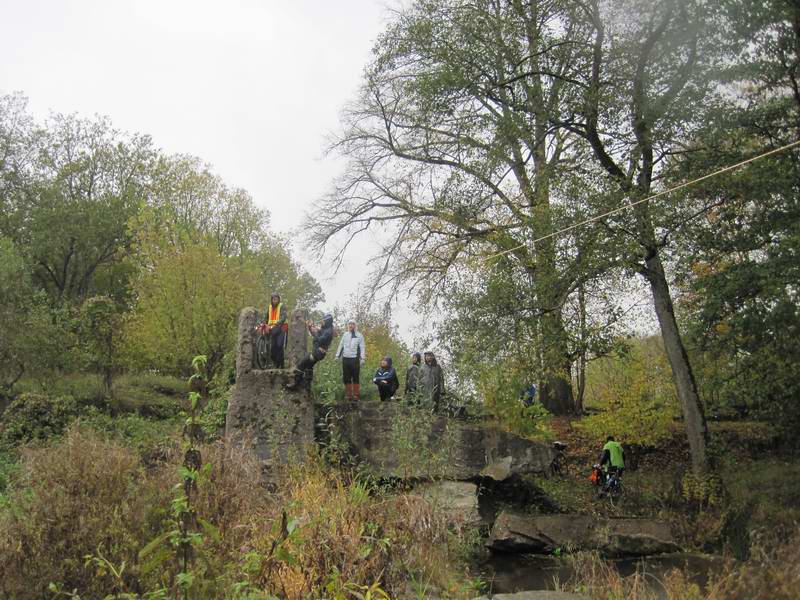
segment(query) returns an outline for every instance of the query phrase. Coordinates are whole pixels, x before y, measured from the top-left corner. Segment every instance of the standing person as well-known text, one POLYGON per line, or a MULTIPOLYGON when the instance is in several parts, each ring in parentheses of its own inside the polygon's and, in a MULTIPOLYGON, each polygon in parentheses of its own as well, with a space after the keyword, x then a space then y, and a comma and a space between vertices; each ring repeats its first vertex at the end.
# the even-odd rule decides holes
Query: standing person
POLYGON ((418 400, 417 396, 420 373, 421 354, 415 351, 411 356, 411 363, 406 372, 405 387, 405 395, 408 401, 414 403, 418 400))
POLYGON ((313 374, 313 368, 315 364, 323 359, 326 355, 333 338, 333 316, 330 314, 325 314, 319 327, 310 321, 305 322, 312 337, 312 352, 297 365, 294 375, 295 377, 294 382, 287 385, 286 389, 293 390, 304 385, 309 390, 313 374))
POLYGON ((356 321, 352 319, 348 321, 348 331, 342 335, 335 357, 342 360, 343 381, 345 388, 345 396, 347 400, 358 400, 360 395, 360 366, 364 364, 366 357, 365 343, 363 335, 357 331, 356 321))
POLYGON ((387 356, 382 359, 379 367, 376 372, 372 382, 377 385, 381 401, 385 401, 391 399, 394 394, 399 387, 399 382, 396 371, 392 366, 392 358, 387 356))
POLYGON ((271 302, 267 309, 267 321, 268 331, 270 335, 270 358, 274 368, 284 369, 284 350, 286 342, 288 327, 286 316, 286 311, 281 301, 281 297, 277 292, 273 292, 271 296, 271 302))
POLYGON ((441 398, 444 391, 444 381, 442 368, 438 364, 432 351, 427 351, 423 353, 424 364, 421 366, 418 384, 420 392, 425 400, 432 408, 436 412, 438 411, 441 398))

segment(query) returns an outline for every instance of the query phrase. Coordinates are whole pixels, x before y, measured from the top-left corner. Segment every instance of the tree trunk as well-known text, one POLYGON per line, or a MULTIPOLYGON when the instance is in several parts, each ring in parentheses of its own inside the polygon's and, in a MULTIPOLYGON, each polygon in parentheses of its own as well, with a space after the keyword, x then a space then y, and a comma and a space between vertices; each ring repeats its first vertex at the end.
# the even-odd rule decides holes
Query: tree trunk
MULTIPOLYGON (((587 352, 586 335, 586 317, 585 286, 582 277, 578 283, 578 299, 579 317, 580 321, 579 326, 579 344, 577 365, 577 396, 575 400, 575 413, 582 416, 586 379, 586 356, 587 352)), ((579 265, 581 255, 579 251, 578 260, 579 265)))
POLYGON ((574 413, 574 399, 571 372, 571 360, 568 353, 568 338, 562 318, 561 300, 557 291, 554 254, 547 251, 551 248, 539 248, 538 262, 539 270, 534 276, 537 299, 540 315, 538 319, 540 336, 538 341, 542 358, 542 373, 543 379, 540 386, 540 400, 543 406, 554 415, 568 415, 574 413))
POLYGON ((646 260, 646 268, 642 273, 650 285, 655 309, 682 410, 689 444, 693 471, 697 473, 707 472, 709 468, 709 461, 707 453, 708 431, 703 407, 700 400, 694 375, 676 321, 670 290, 658 252, 653 252, 646 260))

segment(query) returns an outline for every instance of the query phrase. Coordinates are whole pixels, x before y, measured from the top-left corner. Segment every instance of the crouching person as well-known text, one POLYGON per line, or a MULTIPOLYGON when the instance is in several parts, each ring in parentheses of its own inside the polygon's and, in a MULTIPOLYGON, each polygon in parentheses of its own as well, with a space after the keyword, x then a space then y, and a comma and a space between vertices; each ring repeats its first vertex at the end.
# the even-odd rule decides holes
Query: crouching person
POLYGON ((380 366, 377 370, 373 379, 373 383, 377 385, 381 401, 385 401, 391 399, 394 394, 399 387, 399 382, 396 371, 392 366, 392 358, 387 356, 382 359, 380 366))
POLYGON ((311 382, 313 377, 313 368, 316 363, 324 359, 327 353, 329 347, 333 339, 333 316, 330 314, 325 314, 319 327, 310 321, 306 322, 309 332, 312 337, 312 352, 296 366, 294 374, 295 377, 294 382, 287 385, 287 389, 293 390, 302 387, 310 389, 311 382))

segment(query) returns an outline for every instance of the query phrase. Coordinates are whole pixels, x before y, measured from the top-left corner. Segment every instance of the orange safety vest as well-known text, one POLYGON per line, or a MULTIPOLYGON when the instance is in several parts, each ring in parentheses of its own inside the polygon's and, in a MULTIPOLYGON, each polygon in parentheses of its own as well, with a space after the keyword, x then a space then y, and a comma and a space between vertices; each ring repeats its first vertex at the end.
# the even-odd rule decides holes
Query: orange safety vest
MULTIPOLYGON (((275 325, 279 321, 282 305, 280 302, 275 308, 271 303, 268 308, 268 318, 267 325, 275 325)), ((282 328, 284 331, 288 330, 288 323, 283 323, 282 328)))

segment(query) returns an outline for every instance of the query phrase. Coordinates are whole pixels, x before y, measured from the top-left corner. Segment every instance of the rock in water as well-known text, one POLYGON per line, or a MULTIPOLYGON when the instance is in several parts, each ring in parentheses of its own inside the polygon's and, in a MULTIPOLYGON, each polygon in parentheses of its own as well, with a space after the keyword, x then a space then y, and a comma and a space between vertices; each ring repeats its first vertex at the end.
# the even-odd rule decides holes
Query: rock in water
POLYGON ((609 519, 583 515, 551 515, 537 516, 521 515, 504 511, 497 517, 486 545, 491 549, 504 552, 551 554, 557 549, 576 550, 597 550, 607 556, 641 556, 681 551, 674 541, 668 522, 651 519, 609 519))
POLYGON ((467 482, 440 481, 421 485, 416 490, 432 505, 437 508, 437 512, 443 512, 447 517, 449 522, 458 525, 475 526, 481 523, 477 495, 478 489, 476 484, 467 482))

